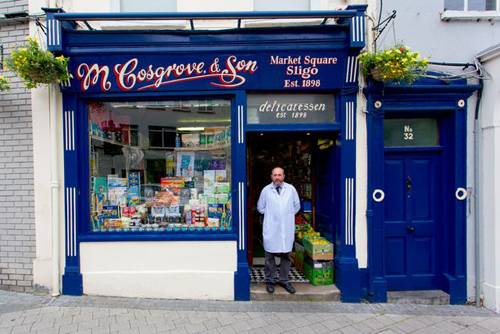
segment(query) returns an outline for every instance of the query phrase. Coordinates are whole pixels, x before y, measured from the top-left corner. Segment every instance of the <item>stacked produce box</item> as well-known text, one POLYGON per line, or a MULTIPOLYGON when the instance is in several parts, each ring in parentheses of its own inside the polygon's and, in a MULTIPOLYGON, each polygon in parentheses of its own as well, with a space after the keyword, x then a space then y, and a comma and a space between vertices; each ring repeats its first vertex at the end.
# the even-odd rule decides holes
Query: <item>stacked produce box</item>
POLYGON ((312 285, 329 285, 334 283, 334 272, 333 259, 334 257, 333 244, 316 232, 306 220, 299 216, 296 220, 296 233, 295 254, 294 258, 296 268, 303 271, 305 276, 312 285))

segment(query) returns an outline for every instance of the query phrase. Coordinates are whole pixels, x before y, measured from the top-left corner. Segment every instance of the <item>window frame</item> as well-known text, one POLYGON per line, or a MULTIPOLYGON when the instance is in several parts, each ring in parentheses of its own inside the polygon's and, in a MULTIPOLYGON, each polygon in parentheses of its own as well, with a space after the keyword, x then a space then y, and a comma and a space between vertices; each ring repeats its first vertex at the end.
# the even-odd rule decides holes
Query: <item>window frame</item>
MULTIPOLYGON (((500 0, 495 0, 495 10, 469 10, 469 0, 462 0, 463 4, 463 8, 460 10, 450 10, 444 9, 441 15, 441 20, 445 21, 458 20, 476 20, 480 19, 489 20, 496 20, 500 19, 500 0)), ((444 6, 444 0, 443 1, 444 6)))
MULTIPOLYGON (((92 231, 90 221, 90 167, 87 163, 72 177, 77 176, 78 180, 79 194, 83 200, 78 202, 78 206, 75 213, 78 221, 76 225, 76 235, 78 242, 86 242, 155 241, 237 241, 241 223, 238 216, 239 205, 237 198, 231 197, 232 217, 231 229, 220 230, 196 228, 191 230, 167 231, 108 231, 96 232, 92 231)), ((79 133, 78 138, 79 143, 77 156, 79 160, 90 161, 89 123, 88 102, 112 102, 118 100, 126 102, 133 101, 150 101, 154 100, 163 101, 201 99, 227 99, 230 103, 231 124, 230 125, 232 134, 238 133, 237 124, 234 120, 236 116, 238 103, 244 100, 239 91, 232 91, 218 92, 192 91, 184 93, 174 92, 163 92, 153 96, 142 96, 137 93, 126 97, 119 93, 107 95, 99 94, 91 94, 77 99, 79 113, 78 120, 79 133)), ((231 193, 234 193, 238 181, 241 176, 237 169, 242 164, 234 158, 242 155, 237 140, 237 136, 231 135, 231 167, 234 171, 231 175, 231 193)))

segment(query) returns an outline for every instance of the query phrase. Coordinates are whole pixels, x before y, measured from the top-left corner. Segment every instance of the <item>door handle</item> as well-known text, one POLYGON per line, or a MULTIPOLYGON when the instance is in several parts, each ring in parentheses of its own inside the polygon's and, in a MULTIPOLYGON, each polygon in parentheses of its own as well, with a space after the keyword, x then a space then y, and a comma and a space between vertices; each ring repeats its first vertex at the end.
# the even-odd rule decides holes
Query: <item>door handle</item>
POLYGON ((410 176, 407 176, 405 184, 406 184, 406 188, 407 192, 410 192, 412 187, 412 180, 410 176))
POLYGON ((407 229, 407 231, 411 233, 415 232, 415 227, 411 226, 408 226, 407 229))

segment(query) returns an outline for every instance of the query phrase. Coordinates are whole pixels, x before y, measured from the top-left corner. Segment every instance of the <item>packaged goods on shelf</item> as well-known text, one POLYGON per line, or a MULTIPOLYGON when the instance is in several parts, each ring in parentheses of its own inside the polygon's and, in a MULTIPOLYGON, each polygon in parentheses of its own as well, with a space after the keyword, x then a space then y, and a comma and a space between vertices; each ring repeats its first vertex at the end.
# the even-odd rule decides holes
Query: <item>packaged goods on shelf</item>
POLYGON ((160 180, 160 185, 162 189, 177 188, 183 188, 185 185, 186 180, 184 177, 180 176, 176 176, 174 177, 162 177, 160 180))
POLYGON ((102 211, 103 206, 107 204, 108 196, 108 192, 107 181, 106 177, 92 177, 92 211, 102 211))
POLYGON ((304 261, 304 276, 308 279, 311 284, 316 285, 330 285, 334 283, 334 276, 333 261, 317 261, 306 257, 304 261))
POLYGON ((219 194, 214 194, 216 203, 218 203, 225 204, 229 202, 229 193, 223 193, 219 194))
MULTIPOLYGON (((181 188, 180 190, 179 201, 179 205, 182 206, 189 204, 189 200, 190 200, 193 194, 191 191, 196 189, 185 188, 181 188)), ((196 198, 196 196, 193 197, 196 198)))
POLYGON ((220 219, 218 218, 207 218, 207 227, 219 227, 220 225, 220 219))
MULTIPOLYGON (((203 150, 199 151, 179 150, 164 154, 166 161, 169 156, 170 172, 167 164, 162 177, 152 176, 145 171, 132 170, 128 172, 126 177, 110 174, 106 176, 97 176, 92 178, 91 211, 92 230, 97 231, 182 231, 206 229, 213 230, 223 230, 231 228, 231 184, 228 180, 228 173, 226 169, 226 156, 218 150, 216 154, 203 150), (145 184, 141 182, 142 175, 154 182, 145 184)), ((225 130, 219 131, 210 131, 217 143, 225 140, 225 130)), ((196 141, 189 136, 182 136, 183 146, 188 146, 187 140, 191 140, 194 146, 196 141)))
POLYGON ((215 193, 229 193, 230 191, 230 186, 229 182, 216 182, 215 185, 215 193))
POLYGON ((136 205, 140 204, 140 196, 141 198, 140 189, 141 184, 140 177, 140 173, 136 172, 130 172, 128 176, 128 187, 127 194, 128 204, 129 206, 136 205))
POLYGON ((226 182, 227 180, 227 174, 226 170, 216 170, 215 173, 215 182, 226 182))
POLYGON ((180 209, 179 205, 171 205, 168 207, 166 207, 165 213, 165 217, 179 217, 181 216, 180 209))
POLYGON ((108 175, 107 179, 108 195, 108 201, 110 205, 126 206, 127 202, 127 195, 128 185, 127 178, 120 178, 115 175, 108 175))
POLYGON ((206 213, 206 209, 204 205, 197 205, 191 207, 191 224, 195 226, 203 227, 206 226, 206 220, 207 218, 206 213))
POLYGON ((104 228, 111 229, 115 229, 122 228, 123 226, 122 219, 118 218, 114 219, 105 219, 104 222, 104 228))
POLYGON ((204 191, 207 192, 207 189, 210 189, 214 187, 215 185, 215 179, 216 171, 214 170, 204 170, 203 173, 203 183, 204 191))
POLYGON ((186 133, 181 135, 181 142, 182 147, 198 147, 200 142, 200 134, 198 133, 186 133))
POLYGON ((192 177, 194 176, 194 172, 195 166, 194 168, 195 160, 195 153, 193 152, 177 152, 177 164, 176 175, 179 176, 188 177, 192 177))

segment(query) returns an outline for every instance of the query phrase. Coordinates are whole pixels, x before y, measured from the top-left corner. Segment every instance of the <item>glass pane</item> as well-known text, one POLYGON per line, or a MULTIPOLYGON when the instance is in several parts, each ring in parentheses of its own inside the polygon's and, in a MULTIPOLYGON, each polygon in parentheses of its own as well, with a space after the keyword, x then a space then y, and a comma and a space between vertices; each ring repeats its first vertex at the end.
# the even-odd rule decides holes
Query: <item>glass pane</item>
POLYGON ((292 10, 310 10, 310 0, 294 0, 280 1, 258 0, 254 0, 254 10, 259 11, 277 11, 281 10, 285 11, 292 10))
POLYGON ((150 129, 149 132, 149 143, 150 147, 163 147, 162 135, 162 131, 157 131, 150 129))
POLYGON ((496 10, 495 5, 495 0, 469 0, 468 2, 469 10, 485 11, 486 10, 496 10))
POLYGON ((486 10, 496 10, 497 8, 496 4, 497 0, 486 0, 486 10))
POLYGON ((464 9, 464 0, 445 0, 444 3, 444 9, 447 10, 459 10, 463 11, 464 9))
POLYGON ((334 95, 325 94, 249 94, 247 101, 247 122, 250 124, 311 124, 318 123, 323 124, 328 123, 332 124, 335 120, 334 95))
POLYGON ((164 12, 177 11, 177 0, 148 1, 147 2, 135 0, 121 0, 120 3, 121 7, 120 8, 121 12, 164 12))
POLYGON ((160 102, 102 103, 94 102, 89 104, 90 175, 91 230, 95 232, 192 231, 224 231, 231 230, 231 189, 230 100, 191 100, 187 101, 164 101, 160 102))
POLYGON ((386 147, 397 146, 435 146, 439 145, 439 133, 437 120, 435 119, 420 118, 422 119, 384 119, 384 144, 386 147))

